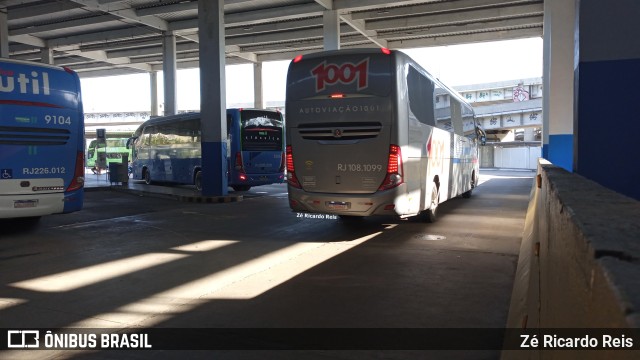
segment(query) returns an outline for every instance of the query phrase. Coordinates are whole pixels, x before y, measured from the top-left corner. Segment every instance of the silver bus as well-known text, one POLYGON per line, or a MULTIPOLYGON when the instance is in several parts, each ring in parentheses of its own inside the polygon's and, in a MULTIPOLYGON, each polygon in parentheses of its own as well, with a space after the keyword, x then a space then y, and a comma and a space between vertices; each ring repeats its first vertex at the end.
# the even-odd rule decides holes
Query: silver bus
POLYGON ((435 221, 437 208, 440 203, 457 196, 469 197, 479 179, 479 144, 485 140, 484 132, 477 125, 472 107, 459 95, 430 74, 404 53, 385 49, 354 49, 321 52, 297 57, 289 64, 286 94, 286 157, 288 177, 288 194, 290 206, 294 211, 333 214, 346 218, 376 215, 423 216, 427 222, 435 221))

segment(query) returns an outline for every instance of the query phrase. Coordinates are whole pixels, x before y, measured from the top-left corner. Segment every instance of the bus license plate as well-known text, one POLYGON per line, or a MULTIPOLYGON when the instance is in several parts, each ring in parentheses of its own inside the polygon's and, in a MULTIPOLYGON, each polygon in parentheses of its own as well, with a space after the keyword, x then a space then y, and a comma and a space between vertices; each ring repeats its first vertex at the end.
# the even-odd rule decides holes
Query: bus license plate
POLYGON ((327 209, 334 210, 347 210, 351 207, 349 202, 343 202, 327 201, 325 204, 327 209))
POLYGON ((14 203, 14 208, 32 208, 37 206, 38 204, 38 200, 36 199, 34 200, 15 200, 14 203))

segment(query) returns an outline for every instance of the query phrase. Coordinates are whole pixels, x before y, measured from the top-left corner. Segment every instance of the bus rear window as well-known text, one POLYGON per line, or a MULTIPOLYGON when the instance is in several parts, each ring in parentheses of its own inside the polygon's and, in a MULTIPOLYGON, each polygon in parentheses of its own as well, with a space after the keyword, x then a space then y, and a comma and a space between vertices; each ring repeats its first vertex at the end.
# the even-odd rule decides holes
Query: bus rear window
POLYGON ((242 151, 263 151, 267 150, 282 151, 283 147, 283 122, 280 113, 267 111, 243 110, 241 113, 241 129, 242 151))
POLYGON ((378 52, 374 53, 351 53, 321 57, 305 57, 300 61, 290 64, 287 79, 287 100, 300 100, 320 97, 325 98, 347 98, 355 94, 362 96, 386 97, 390 94, 392 82, 393 57, 378 52))

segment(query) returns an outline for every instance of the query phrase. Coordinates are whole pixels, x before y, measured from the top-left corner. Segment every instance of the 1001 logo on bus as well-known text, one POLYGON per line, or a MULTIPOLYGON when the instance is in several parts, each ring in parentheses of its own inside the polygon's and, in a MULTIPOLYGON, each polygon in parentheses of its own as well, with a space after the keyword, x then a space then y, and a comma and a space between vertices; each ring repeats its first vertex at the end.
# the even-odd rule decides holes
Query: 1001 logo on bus
POLYGON ((339 83, 346 85, 356 82, 358 91, 367 87, 367 77, 369 58, 367 58, 356 64, 350 63, 344 63, 340 65, 331 63, 327 65, 326 60, 311 70, 312 75, 316 76, 316 92, 324 90, 327 85, 332 85, 339 83))

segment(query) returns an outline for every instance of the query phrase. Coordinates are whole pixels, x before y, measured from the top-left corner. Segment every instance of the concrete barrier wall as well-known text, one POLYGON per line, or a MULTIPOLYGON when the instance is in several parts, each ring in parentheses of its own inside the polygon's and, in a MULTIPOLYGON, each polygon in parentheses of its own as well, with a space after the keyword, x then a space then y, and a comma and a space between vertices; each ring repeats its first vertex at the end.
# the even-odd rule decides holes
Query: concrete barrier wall
MULTIPOLYGON (((513 328, 640 328, 640 202, 605 188, 585 178, 540 160, 537 178, 533 185, 525 226, 507 326, 513 328)), ((516 356, 504 354, 503 359, 514 358, 534 358, 538 359, 575 358, 565 350, 560 351, 521 352, 516 356)), ((636 358, 637 352, 630 353, 599 351, 573 353, 581 359, 603 359, 611 355, 617 359, 636 358)))

